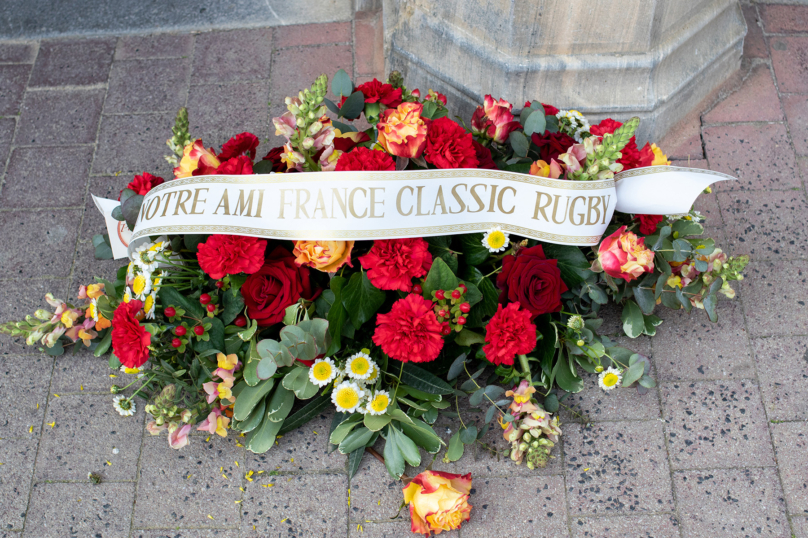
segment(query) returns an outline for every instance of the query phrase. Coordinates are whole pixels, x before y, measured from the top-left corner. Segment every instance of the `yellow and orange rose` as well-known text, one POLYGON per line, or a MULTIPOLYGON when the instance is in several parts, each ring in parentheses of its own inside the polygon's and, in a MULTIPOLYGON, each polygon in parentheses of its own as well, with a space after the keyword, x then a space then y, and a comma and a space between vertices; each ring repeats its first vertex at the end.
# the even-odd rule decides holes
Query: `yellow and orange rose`
POLYGON ((298 266, 307 266, 325 272, 333 273, 345 264, 352 266, 350 257, 355 241, 313 241, 303 240, 301 241, 296 241, 293 253, 296 257, 295 261, 298 266))
POLYGON ((433 532, 437 535, 444 531, 452 531, 460 528, 462 522, 469 520, 472 506, 468 504, 468 500, 472 483, 471 474, 461 475, 435 471, 426 471, 417 475, 403 491, 405 503, 409 504, 411 519, 411 529, 413 533, 419 533, 429 537, 433 532))
POLYGON ((422 154, 426 145, 427 125, 421 117, 422 105, 418 103, 404 102, 396 108, 386 110, 377 125, 378 131, 378 143, 390 154, 406 158, 416 158, 422 154))
POLYGON ((645 273, 651 273, 654 269, 654 252, 646 247, 644 243, 644 238, 640 238, 634 233, 627 231, 625 224, 609 236, 603 239, 598 249, 598 257, 592 270, 602 270, 614 278, 621 278, 629 282, 638 278, 645 273))
POLYGON ((192 143, 185 146, 182 159, 179 164, 174 170, 175 179, 193 176, 194 171, 200 167, 200 162, 207 167, 217 168, 220 162, 212 149, 206 149, 203 145, 201 139, 197 139, 192 143))

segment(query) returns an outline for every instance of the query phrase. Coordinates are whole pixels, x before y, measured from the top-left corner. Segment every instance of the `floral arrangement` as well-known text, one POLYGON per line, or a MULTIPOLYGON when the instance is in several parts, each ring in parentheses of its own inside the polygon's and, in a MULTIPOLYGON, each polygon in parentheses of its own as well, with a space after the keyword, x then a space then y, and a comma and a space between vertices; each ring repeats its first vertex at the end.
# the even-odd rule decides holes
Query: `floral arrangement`
MULTIPOLYGON (((356 473, 363 453, 383 440, 383 460, 391 476, 404 477, 405 465, 418 466, 424 453, 458 461, 467 445, 480 442, 496 418, 509 448, 497 454, 532 468, 545 466, 561 433, 557 412, 565 396, 585 388, 581 372, 596 373, 602 390, 654 386, 647 359, 598 334, 601 307, 611 302, 622 308, 622 326, 626 336, 654 335, 662 320, 653 314, 656 308, 701 309, 715 322, 718 296, 734 297, 730 282, 741 279, 746 257, 728 257, 703 231, 699 212, 676 216, 615 214, 602 243, 591 249, 547 244, 514 236, 496 228, 477 234, 369 241, 283 241, 228 235, 181 235, 153 238, 110 280, 100 278, 79 288, 77 302, 45 297, 51 307, 1 329, 55 356, 83 346, 134 378, 127 387, 112 386, 115 407, 123 416, 135 413, 136 397, 146 400, 150 434, 167 433, 169 446, 182 449, 194 428, 224 437, 236 431, 256 454, 270 450, 277 437, 306 423, 327 407, 335 410, 328 441, 348 458, 349 472, 356 473), (440 415, 459 420, 457 431, 446 444, 431 427, 440 415), (485 413, 479 423, 463 418, 460 397, 485 413), (122 391, 134 383, 139 387, 128 397, 122 391)), ((337 102, 327 99, 328 79, 322 74, 310 88, 286 99, 288 111, 272 121, 287 142, 259 158, 259 138, 247 132, 234 136, 218 152, 189 135, 187 110, 180 110, 168 145, 175 178, 219 174, 272 174, 314 171, 489 168, 573 181, 609 179, 622 170, 671 163, 654 143, 639 148, 633 135, 639 121, 589 123, 582 114, 531 100, 516 114, 511 103, 488 96, 466 125, 449 117, 444 94, 407 89, 398 73, 356 87, 341 69, 330 83, 337 102), (362 116, 370 127, 361 131, 352 124, 362 116)), ((471 477, 428 471, 411 480, 404 491, 415 531, 427 535, 457 528, 469 518, 471 477)), ((133 227, 144 195, 165 180, 144 172, 123 188, 114 217, 133 227)), ((108 236, 94 237, 97 258, 112 258, 108 236)))

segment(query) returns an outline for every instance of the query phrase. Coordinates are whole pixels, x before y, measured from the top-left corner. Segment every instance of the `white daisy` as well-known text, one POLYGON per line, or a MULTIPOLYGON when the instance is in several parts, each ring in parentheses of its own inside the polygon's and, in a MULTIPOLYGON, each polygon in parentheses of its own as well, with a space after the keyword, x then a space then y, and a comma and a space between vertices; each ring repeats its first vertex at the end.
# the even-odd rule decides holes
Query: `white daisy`
POLYGON ((508 233, 501 230, 500 227, 494 227, 486 232, 481 242, 484 247, 488 249, 490 253, 503 252, 509 245, 510 241, 508 233))
POLYGON ((150 245, 144 244, 137 248, 134 254, 133 261, 136 266, 141 268, 145 272, 151 273, 157 269, 158 265, 155 259, 157 252, 150 250, 150 245))
POLYGON ((348 376, 357 380, 367 380, 371 375, 375 365, 369 355, 363 352, 358 352, 349 358, 345 366, 345 370, 348 376))
POLYGON ((372 365, 372 369, 369 375, 366 379, 361 380, 363 384, 367 385, 371 385, 375 383, 379 376, 380 371, 378 366, 374 362, 372 365))
POLYGON ((390 397, 387 391, 380 390, 371 395, 367 404, 367 412, 373 415, 380 415, 385 413, 390 404, 390 397))
POLYGON ((145 300, 146 296, 151 292, 152 282, 149 273, 142 272, 136 275, 133 280, 131 286, 132 291, 135 297, 140 300, 145 300))
POLYGON ((612 367, 610 367, 599 374, 598 382, 600 387, 605 391, 610 391, 618 387, 622 379, 621 371, 612 367))
POLYGON ((355 412, 359 408, 366 393, 361 389, 357 383, 349 381, 345 381, 336 386, 332 392, 332 402, 339 412, 351 413, 355 412))
POLYGON ((113 398, 113 405, 117 412, 122 416, 131 416, 135 413, 136 409, 136 404, 128 398, 121 395, 113 398))
POLYGON ((157 290, 153 290, 145 299, 143 307, 144 309, 146 319, 155 319, 156 291, 157 290))
POLYGON ((311 367, 309 371, 309 378, 312 383, 320 387, 323 387, 333 380, 337 375, 339 371, 331 358, 327 357, 323 359, 317 359, 311 367))

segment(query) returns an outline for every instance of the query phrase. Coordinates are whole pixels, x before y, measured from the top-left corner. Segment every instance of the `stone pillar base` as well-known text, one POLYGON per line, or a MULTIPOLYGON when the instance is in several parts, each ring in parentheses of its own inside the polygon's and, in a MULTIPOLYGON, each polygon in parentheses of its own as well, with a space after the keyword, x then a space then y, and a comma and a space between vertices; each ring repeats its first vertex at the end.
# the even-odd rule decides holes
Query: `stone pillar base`
POLYGON ((526 100, 536 99, 564 109, 574 108, 587 115, 594 124, 605 116, 623 120, 635 115, 642 119, 638 140, 657 140, 733 72, 739 68, 746 25, 737 0, 503 0, 384 0, 386 69, 402 71, 409 88, 434 89, 448 95, 450 110, 468 121, 486 94, 505 99, 520 108, 526 100))

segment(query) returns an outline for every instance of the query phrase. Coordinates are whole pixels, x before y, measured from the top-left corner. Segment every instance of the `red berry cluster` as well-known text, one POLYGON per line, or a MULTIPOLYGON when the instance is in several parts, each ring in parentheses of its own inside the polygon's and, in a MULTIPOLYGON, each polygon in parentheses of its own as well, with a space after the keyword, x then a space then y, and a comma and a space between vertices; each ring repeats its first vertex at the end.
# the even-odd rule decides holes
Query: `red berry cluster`
POLYGON ((467 322, 467 315, 470 310, 471 306, 464 298, 468 288, 462 283, 455 289, 450 291, 446 290, 437 290, 433 292, 434 310, 438 320, 442 325, 442 335, 449 335, 453 331, 459 332, 467 322))

